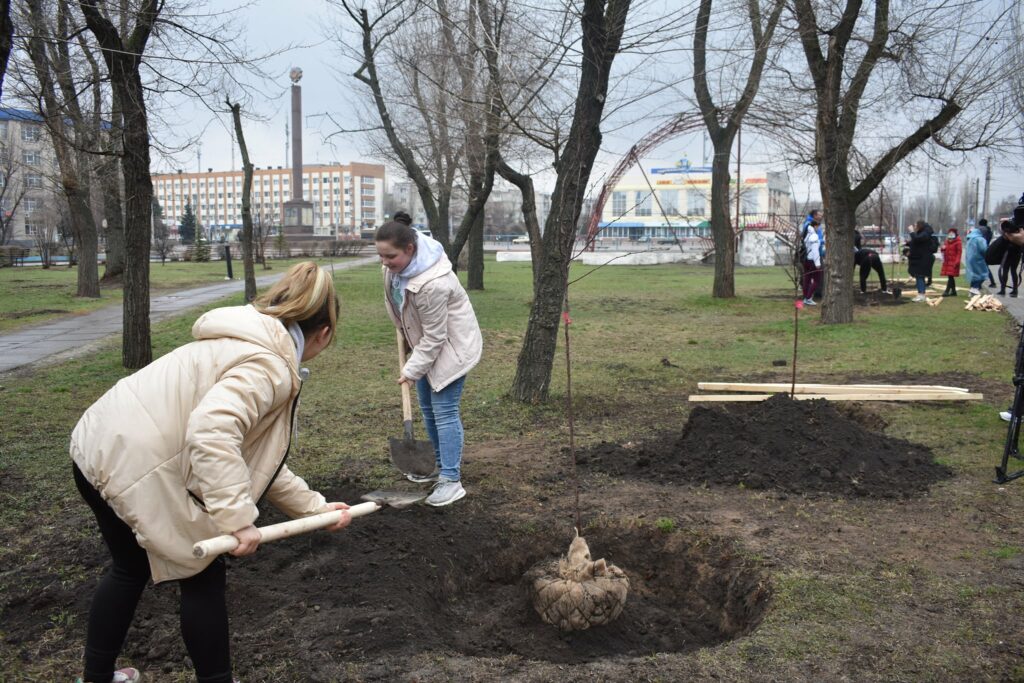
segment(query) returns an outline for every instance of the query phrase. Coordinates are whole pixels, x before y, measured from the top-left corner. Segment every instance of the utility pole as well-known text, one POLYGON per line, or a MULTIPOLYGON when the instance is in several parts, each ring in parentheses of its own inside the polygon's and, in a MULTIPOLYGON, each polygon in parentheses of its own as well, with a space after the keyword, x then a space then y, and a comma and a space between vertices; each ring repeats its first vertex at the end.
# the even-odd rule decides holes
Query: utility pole
POLYGON ((897 240, 901 240, 904 227, 904 179, 901 178, 899 201, 899 224, 896 232, 897 236, 897 240))
POLYGON ((197 172, 200 173, 202 172, 201 157, 201 151, 202 143, 198 141, 197 146, 197 172))
POLYGON ((285 129, 285 167, 289 167, 291 164, 289 153, 290 153, 290 149, 289 145, 290 141, 289 126, 289 122, 286 116, 285 129))
POLYGON ((741 182, 741 149, 742 143, 741 132, 742 128, 738 125, 737 132, 737 162, 736 195, 736 221, 734 233, 738 233, 740 226, 740 204, 741 182))
POLYGON ((977 177, 975 180, 974 209, 974 215, 970 218, 972 218, 972 225, 976 223, 978 218, 982 216, 978 214, 979 200, 979 180, 977 177))
POLYGON ((988 215, 989 200, 990 194, 991 170, 991 157, 988 157, 986 161, 986 172, 983 198, 984 202, 982 205, 981 217, 987 217, 988 215))
POLYGON ((926 174, 926 194, 925 198, 924 221, 928 222, 930 199, 930 181, 931 161, 929 158, 926 174))

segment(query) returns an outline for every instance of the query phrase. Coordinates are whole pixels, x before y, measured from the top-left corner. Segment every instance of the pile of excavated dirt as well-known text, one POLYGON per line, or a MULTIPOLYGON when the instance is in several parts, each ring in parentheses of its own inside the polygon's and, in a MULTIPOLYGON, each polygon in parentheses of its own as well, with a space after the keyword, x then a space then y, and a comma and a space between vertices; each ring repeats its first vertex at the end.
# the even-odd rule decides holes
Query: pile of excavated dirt
POLYGON ((762 403, 737 403, 722 407, 695 407, 681 434, 668 434, 645 441, 639 445, 603 443, 580 453, 579 462, 586 467, 618 476, 637 477, 650 480, 779 490, 796 493, 819 493, 886 498, 908 497, 922 494, 935 482, 952 476, 951 469, 935 462, 929 448, 867 429, 848 411, 842 412, 826 400, 796 401, 780 394, 762 403))

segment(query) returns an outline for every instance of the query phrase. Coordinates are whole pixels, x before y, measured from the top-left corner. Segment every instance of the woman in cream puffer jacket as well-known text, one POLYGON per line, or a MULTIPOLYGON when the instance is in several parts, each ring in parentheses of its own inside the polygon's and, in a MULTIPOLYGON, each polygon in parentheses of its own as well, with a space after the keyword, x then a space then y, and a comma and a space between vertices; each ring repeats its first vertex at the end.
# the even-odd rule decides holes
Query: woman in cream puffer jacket
MULTIPOLYGON (((333 340, 339 306, 330 276, 310 261, 296 265, 255 305, 215 309, 202 316, 193 326, 194 341, 171 352, 117 383, 84 413, 73 432, 70 447, 76 483, 95 514, 113 558, 113 568, 101 581, 91 607, 85 659, 85 680, 112 681, 114 663, 141 592, 150 577, 154 582, 181 580, 183 634, 199 680, 231 680, 223 559, 195 559, 191 553, 194 542, 222 534, 235 534, 241 543, 234 555, 254 553, 259 541, 257 503, 264 498, 292 518, 348 507, 342 503, 328 503, 285 465, 300 389, 299 362, 312 359, 333 340)), ((121 680, 132 680, 133 670, 121 670, 121 680)), ((349 523, 346 514, 335 530, 349 523)))
POLYGON ((427 235, 416 232, 400 218, 406 217, 400 211, 394 221, 383 224, 375 235, 376 247, 383 266, 386 310, 411 351, 397 381, 415 385, 427 432, 434 447, 436 462, 436 472, 424 477, 407 474, 408 479, 417 482, 437 481, 425 503, 435 506, 448 505, 466 496, 461 483, 461 465, 464 435, 460 412, 460 402, 466 375, 479 362, 482 352, 482 335, 469 297, 461 285, 441 244, 427 235))

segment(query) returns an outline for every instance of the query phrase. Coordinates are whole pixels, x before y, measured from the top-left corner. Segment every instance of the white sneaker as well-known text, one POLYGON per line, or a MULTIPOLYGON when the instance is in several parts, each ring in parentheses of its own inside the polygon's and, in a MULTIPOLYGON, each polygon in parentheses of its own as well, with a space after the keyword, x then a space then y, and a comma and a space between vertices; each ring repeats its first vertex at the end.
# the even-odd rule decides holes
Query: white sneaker
POLYGON ((919 294, 918 295, 914 297, 913 302, 923 302, 927 300, 925 295, 919 294))
POLYGON ((121 668, 115 672, 111 681, 111 683, 138 683, 141 679, 141 674, 136 668, 121 668))
POLYGON ((813 299, 809 298, 804 300, 804 305, 809 306, 814 306, 818 305, 816 303, 813 299))
POLYGON ((466 495, 466 491, 462 486, 460 481, 451 481, 441 478, 438 481, 429 497, 425 500, 425 504, 437 507, 449 505, 461 499, 466 495))
POLYGON ((1001 419, 1004 421, 1010 422, 1012 418, 1011 412, 1009 411, 1001 411, 999 414, 1001 419))
POLYGON ((978 295, 981 293, 978 289, 974 288, 970 288, 968 293, 972 296, 978 295))

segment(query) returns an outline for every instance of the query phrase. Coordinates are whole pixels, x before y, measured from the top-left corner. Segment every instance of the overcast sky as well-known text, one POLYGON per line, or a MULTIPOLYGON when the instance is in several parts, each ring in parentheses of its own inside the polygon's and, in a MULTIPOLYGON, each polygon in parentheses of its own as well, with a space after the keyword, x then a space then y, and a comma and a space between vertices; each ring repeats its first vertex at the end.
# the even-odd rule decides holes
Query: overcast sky
MULTIPOLYGON (((212 5, 239 9, 239 17, 247 24, 248 43, 254 50, 273 50, 293 43, 301 46, 270 60, 267 68, 278 85, 273 97, 259 99, 252 106, 265 121, 246 121, 245 128, 252 162, 258 167, 291 165, 285 157, 285 125, 288 108, 288 71, 293 65, 303 68, 304 163, 350 162, 354 160, 373 161, 358 134, 330 136, 337 128, 327 115, 347 126, 357 127, 351 102, 363 94, 359 84, 346 72, 340 75, 336 71, 340 65, 336 47, 325 39, 321 27, 333 20, 331 11, 322 0, 266 0, 251 2, 239 0, 215 0, 212 5)), ((227 118, 214 123, 212 114, 181 104, 180 135, 191 136, 202 132, 201 167, 194 147, 169 158, 154 157, 155 170, 211 168, 224 170, 232 168, 232 140, 227 128, 227 118)), ((679 109, 667 94, 623 113, 618 122, 629 124, 605 134, 602 153, 592 176, 592 185, 598 185, 615 161, 644 133, 659 124, 658 112, 666 114, 679 109)), ((1024 191, 1023 159, 995 159, 991 195, 992 201, 1024 191)), ((666 142, 644 166, 668 165, 685 156, 695 163, 701 161, 703 136, 697 133, 666 142)), ((748 134, 743 136, 743 164, 752 168, 785 170, 769 142, 748 134)), ((985 154, 979 154, 950 169, 956 187, 962 177, 984 177, 985 154)), ((800 201, 820 197, 816 179, 805 172, 792 173, 794 195, 800 201)), ((657 59, 657 70, 687 73, 689 52, 676 52, 657 59)), ((907 197, 925 192, 924 172, 908 175, 903 182, 907 197)), ((938 169, 934 169, 931 184, 934 191, 938 169)), ((240 159, 236 153, 233 167, 240 168, 240 159)), ((620 72, 632 66, 623 62, 620 72)))

